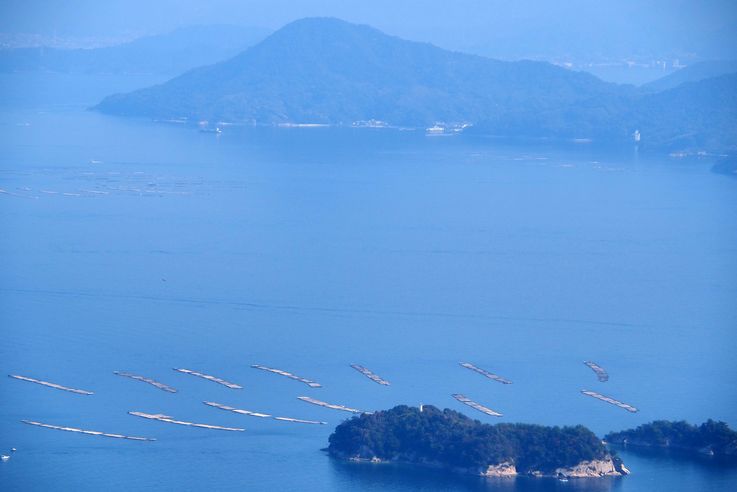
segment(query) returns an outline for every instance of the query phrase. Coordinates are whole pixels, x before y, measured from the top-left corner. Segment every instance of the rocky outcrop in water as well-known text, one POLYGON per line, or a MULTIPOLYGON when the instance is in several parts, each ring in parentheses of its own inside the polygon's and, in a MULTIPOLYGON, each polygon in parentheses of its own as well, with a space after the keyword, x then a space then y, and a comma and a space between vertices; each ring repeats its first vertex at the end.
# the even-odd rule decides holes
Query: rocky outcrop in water
POLYGON ((630 474, 626 468, 621 461, 613 458, 589 461, 582 462, 575 466, 571 467, 559 468, 555 470, 555 475, 574 478, 588 478, 610 476, 618 476, 630 474))
POLYGON ((505 462, 495 465, 489 465, 486 470, 480 474, 487 477, 512 477, 518 475, 516 467, 513 463, 509 462, 505 462))

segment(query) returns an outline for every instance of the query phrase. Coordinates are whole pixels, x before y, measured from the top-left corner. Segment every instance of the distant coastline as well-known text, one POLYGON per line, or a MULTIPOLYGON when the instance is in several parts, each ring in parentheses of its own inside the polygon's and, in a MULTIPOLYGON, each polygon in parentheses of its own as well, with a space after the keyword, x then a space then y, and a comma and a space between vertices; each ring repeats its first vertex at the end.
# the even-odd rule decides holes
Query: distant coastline
POLYGON ((700 425, 691 425, 684 421, 671 421, 659 420, 631 429, 607 434, 605 438, 608 443, 626 446, 655 449, 674 449, 707 456, 714 456, 737 460, 737 431, 731 430, 726 423, 709 420, 700 425))
POLYGON ((259 43, 222 62, 193 69, 161 84, 130 92, 109 95, 92 109, 117 116, 218 121, 245 124, 272 124, 289 127, 347 126, 421 128, 433 135, 447 135, 464 130, 478 135, 564 139, 583 143, 591 141, 626 142, 665 152, 721 152, 737 148, 734 132, 734 110, 730 102, 737 98, 735 72, 687 82, 659 91, 638 89, 633 86, 607 83, 588 73, 573 71, 540 61, 504 61, 444 50, 429 44, 409 41, 390 36, 368 26, 353 24, 333 18, 304 18, 286 25, 259 43))

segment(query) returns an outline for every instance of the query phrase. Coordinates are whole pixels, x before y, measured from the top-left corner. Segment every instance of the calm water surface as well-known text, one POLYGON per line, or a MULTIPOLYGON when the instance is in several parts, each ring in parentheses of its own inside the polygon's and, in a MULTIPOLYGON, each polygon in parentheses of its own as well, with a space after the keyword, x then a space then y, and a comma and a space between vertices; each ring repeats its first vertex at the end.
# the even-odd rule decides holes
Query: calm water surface
POLYGON ((103 95, 153 82, 144 78, 82 79, 12 75, 0 80, 5 95, 0 106, 0 277, 0 372, 28 375, 96 392, 86 397, 0 377, 0 449, 19 448, 9 462, 0 464, 2 490, 282 490, 723 491, 737 488, 737 468, 702 460, 619 451, 633 474, 625 479, 560 483, 546 480, 487 481, 391 466, 360 466, 332 461, 320 450, 345 414, 297 401, 303 395, 365 409, 424 403, 453 408, 485 421, 585 424, 600 435, 656 419, 722 419, 737 427, 737 218, 737 181, 710 173, 708 161, 685 162, 587 146, 516 145, 466 137, 429 138, 418 132, 318 129, 227 129, 220 137, 177 125, 107 117, 84 109, 103 95), (154 443, 120 441, 25 426, 19 419, 158 438, 154 443), (245 433, 217 432, 149 421, 126 415, 129 410, 168 414, 178 419, 247 428, 245 433), (328 426, 308 426, 253 418, 206 407, 203 399, 277 415, 328 421, 328 426), (254 363, 283 368, 323 383, 320 390, 248 367, 254 363), (580 395, 580 389, 597 389, 641 408, 635 415, 580 395), (175 395, 111 374, 123 369, 151 376, 180 389, 175 395), (457 403, 449 394, 461 392, 505 414, 496 421, 457 403), (175 366, 201 370, 245 386, 237 391, 170 370, 175 366), (467 360, 514 380, 514 385, 500 385, 457 366, 467 360), (347 366, 360 362, 391 381, 391 387, 377 386, 347 366), (609 370, 611 381, 601 384, 581 361, 592 358, 609 370))

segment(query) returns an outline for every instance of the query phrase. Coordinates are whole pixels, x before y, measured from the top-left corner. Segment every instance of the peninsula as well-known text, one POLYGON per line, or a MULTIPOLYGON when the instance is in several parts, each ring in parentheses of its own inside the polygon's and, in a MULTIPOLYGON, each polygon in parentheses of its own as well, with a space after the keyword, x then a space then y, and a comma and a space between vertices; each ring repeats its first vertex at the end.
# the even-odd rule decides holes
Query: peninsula
POLYGON ((726 423, 709 420, 699 425, 691 425, 684 421, 671 421, 661 420, 642 425, 636 428, 607 434, 605 438, 608 443, 639 447, 678 449, 707 455, 728 457, 737 459, 737 431, 731 430, 726 423))
POLYGON ((589 430, 583 426, 567 427, 551 427, 527 424, 485 424, 450 409, 441 410, 433 406, 426 405, 421 407, 398 406, 388 410, 353 417, 339 425, 329 439, 328 453, 333 457, 355 461, 396 462, 441 468, 462 473, 491 477, 510 477, 521 475, 540 477, 598 477, 627 475, 628 471, 620 460, 609 452, 601 441, 589 430))

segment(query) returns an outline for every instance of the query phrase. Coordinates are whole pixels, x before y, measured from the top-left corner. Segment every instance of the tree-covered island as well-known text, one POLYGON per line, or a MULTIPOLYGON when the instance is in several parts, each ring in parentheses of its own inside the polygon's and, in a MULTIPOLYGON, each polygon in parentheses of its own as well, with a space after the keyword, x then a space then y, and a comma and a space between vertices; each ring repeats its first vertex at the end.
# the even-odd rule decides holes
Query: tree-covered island
POLYGON ((737 431, 731 430, 726 423, 715 421, 711 419, 700 425, 691 425, 684 421, 671 421, 661 420, 642 425, 634 429, 609 433, 605 438, 608 443, 645 447, 677 449, 696 452, 709 455, 737 458, 737 431))
POLYGON ((486 476, 513 476, 520 475, 566 477, 595 477, 623 475, 629 473, 620 460, 610 454, 602 442, 589 430, 583 426, 567 427, 551 427, 527 424, 485 424, 450 409, 441 410, 427 404, 422 408, 399 406, 389 410, 356 416, 338 425, 329 439, 328 453, 337 458, 363 461, 408 463, 445 468, 450 470, 486 476))

